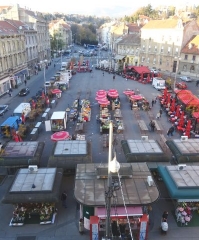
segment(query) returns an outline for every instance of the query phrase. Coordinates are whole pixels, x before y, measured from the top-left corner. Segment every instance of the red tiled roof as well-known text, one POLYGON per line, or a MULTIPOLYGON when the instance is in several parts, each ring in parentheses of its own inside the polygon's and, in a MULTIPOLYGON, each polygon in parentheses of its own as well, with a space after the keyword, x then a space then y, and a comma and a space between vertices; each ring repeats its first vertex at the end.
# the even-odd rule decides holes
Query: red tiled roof
POLYGON ((12 34, 16 33, 14 34, 18 33, 18 28, 17 28, 9 23, 5 21, 0 21, 0 35, 8 35, 12 34))

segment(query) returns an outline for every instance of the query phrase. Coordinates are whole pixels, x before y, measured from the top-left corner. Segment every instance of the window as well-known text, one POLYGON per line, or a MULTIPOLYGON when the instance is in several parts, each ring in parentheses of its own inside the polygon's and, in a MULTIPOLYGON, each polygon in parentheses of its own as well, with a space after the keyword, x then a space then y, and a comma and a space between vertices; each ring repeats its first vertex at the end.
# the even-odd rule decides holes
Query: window
POLYGON ((168 54, 170 54, 171 49, 172 48, 168 47, 168 54))
POLYGON ((143 48, 143 52, 145 49, 145 46, 144 44, 142 50, 143 48))
POLYGON ((151 49, 151 46, 149 45, 148 50, 150 53, 151 49))
POLYGON ((194 54, 192 57, 192 61, 195 61, 196 60, 196 56, 194 54))
POLYGON ((145 58, 146 57, 142 57, 142 60, 140 61, 144 62, 145 58))
POLYGON ((190 71, 195 71, 195 66, 193 64, 190 68, 190 71))
POLYGON ((187 71, 187 65, 184 65, 183 67, 183 71, 187 71))
POLYGON ((178 54, 178 48, 176 48, 176 52, 175 52, 177 56, 178 54))
POLYGON ((160 57, 160 65, 162 65, 162 59, 160 57))
POLYGON ((150 61, 149 57, 147 60, 147 63, 151 62, 150 61))
POLYGON ((156 58, 153 59, 153 64, 156 64, 156 58))
POLYGON ((162 45, 161 49, 161 53, 165 52, 164 51, 164 47, 162 45))
POLYGON ((157 52, 157 46, 155 46, 154 51, 157 52))
POLYGON ((184 58, 184 60, 188 60, 188 55, 185 55, 184 58))

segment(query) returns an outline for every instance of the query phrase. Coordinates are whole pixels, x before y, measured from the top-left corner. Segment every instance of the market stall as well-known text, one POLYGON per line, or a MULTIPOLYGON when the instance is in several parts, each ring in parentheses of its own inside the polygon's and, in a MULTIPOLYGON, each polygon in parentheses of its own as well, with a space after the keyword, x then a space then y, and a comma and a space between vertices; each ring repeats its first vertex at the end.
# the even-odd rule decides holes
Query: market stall
POLYGON ((13 204, 14 208, 13 212, 13 216, 11 217, 10 226, 21 226, 25 224, 49 224, 54 223, 57 212, 56 205, 60 200, 60 189, 62 178, 62 169, 50 168, 38 168, 34 165, 27 168, 19 169, 14 178, 12 182, 11 186, 7 191, 5 195, 2 200, 2 203, 13 204))
POLYGON ((191 165, 182 164, 184 165, 180 165, 166 166, 158 166, 158 171, 164 182, 168 190, 170 196, 174 203, 174 208, 176 219, 177 224, 180 224, 180 226, 190 226, 193 220, 194 222, 194 218, 198 218, 199 204, 199 186, 198 182, 199 170, 198 166, 191 165))
POLYGON ((11 168, 15 168, 26 167, 31 164, 34 165, 40 165, 41 157, 43 150, 44 146, 44 142, 36 142, 32 141, 30 142, 8 142, 5 147, 3 152, 1 153, 1 157, 0 166, 5 167, 6 167, 10 172, 11 168))
POLYGON ((81 102, 81 110, 79 115, 79 119, 80 123, 81 121, 86 122, 90 121, 91 117, 91 112, 90 101, 86 99, 82 99, 81 102))
POLYGON ((164 153, 163 149, 161 147, 157 141, 152 139, 150 141, 149 139, 147 140, 148 137, 147 136, 143 136, 144 139, 142 140, 122 140, 121 143, 124 154, 127 161, 128 162, 159 162, 161 158, 161 162, 169 162, 170 160, 170 156, 167 155, 169 154, 164 153))
POLYGON ((9 117, 2 123, 0 128, 2 136, 5 137, 9 138, 12 137, 12 133, 13 129, 15 131, 17 131, 19 127, 19 124, 21 121, 19 116, 11 116, 13 117, 9 117))
POLYGON ((50 120, 51 130, 51 131, 55 132, 58 131, 62 131, 66 129, 67 119, 67 113, 64 111, 56 111, 58 112, 53 112, 53 113, 50 120))
POLYGON ((48 167, 61 167, 66 171, 74 171, 76 168, 77 163, 91 163, 92 161, 91 148, 91 143, 84 140, 74 140, 66 141, 68 140, 64 141, 57 141, 54 146, 51 156, 49 158, 48 163, 48 167))
MULTIPOLYGON (((186 163, 199 162, 199 151, 198 153, 199 145, 199 139, 187 139, 185 138, 184 140, 179 139, 167 140, 166 143, 169 148, 173 154, 174 157, 176 162, 179 163, 186 163)), ((181 138, 183 139, 183 137, 181 138)))

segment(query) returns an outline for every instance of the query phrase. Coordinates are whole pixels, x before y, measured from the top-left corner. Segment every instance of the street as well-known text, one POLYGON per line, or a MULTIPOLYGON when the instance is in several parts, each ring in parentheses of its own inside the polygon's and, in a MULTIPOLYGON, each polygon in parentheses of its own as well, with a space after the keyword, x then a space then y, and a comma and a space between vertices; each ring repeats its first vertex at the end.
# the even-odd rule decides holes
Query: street
MULTIPOLYGON (((118 90, 121 102, 121 110, 125 129, 123 133, 119 134, 115 134, 116 143, 115 145, 118 162, 126 162, 120 143, 122 139, 141 139, 141 133, 134 113, 130 108, 129 102, 123 92, 124 90, 129 89, 138 91, 150 102, 161 93, 155 89, 149 84, 144 84, 131 80, 126 80, 120 76, 116 75, 116 78, 113 82, 113 75, 105 72, 103 77, 102 71, 94 69, 92 75, 88 72, 84 73, 78 73, 72 77, 70 84, 70 88, 62 94, 55 109, 51 109, 51 115, 53 111, 64 111, 69 106, 70 108, 77 97, 81 99, 89 99, 91 103, 91 121, 85 123, 85 127, 84 131, 86 136, 86 140, 92 142, 92 158, 94 163, 106 163, 108 158, 108 148, 103 148, 102 139, 99 125, 96 121, 96 115, 99 114, 99 106, 95 98, 95 94, 97 90, 102 89, 108 90, 114 88, 118 90)), ((2 220, 0 228, 0 239, 9 240, 14 240, 18 236, 33 236, 38 240, 46 240, 50 239, 55 240, 89 239, 88 232, 80 236, 77 228, 78 218, 78 208, 76 208, 76 201, 73 196, 74 180, 73 176, 64 176, 63 180, 62 189, 66 189, 69 197, 68 202, 69 208, 62 210, 61 202, 57 205, 58 211, 56 218, 55 224, 46 226, 34 225, 26 225, 22 227, 9 227, 9 222, 12 216, 13 207, 10 205, 4 205, 0 203, 0 216, 2 220)), ((160 198, 157 202, 152 204, 153 211, 150 214, 150 222, 148 240, 159 240, 161 236, 159 227, 162 211, 169 210, 169 230, 166 236, 162 236, 166 240, 176 240, 179 238, 183 240, 187 239, 192 240, 198 239, 198 228, 178 227, 172 214, 174 208, 172 203, 168 198, 168 193, 164 186, 160 184, 160 198)), ((42 70, 38 75, 34 76, 28 81, 27 85, 30 89, 30 94, 26 97, 20 97, 16 95, 23 86, 21 86, 13 91, 13 97, 5 96, 1 99, 4 104, 9 103, 9 110, 0 120, 1 124, 7 117, 12 115, 13 110, 23 101, 34 95, 44 84, 44 73, 42 70)), ((45 146, 42 157, 41 167, 46 167, 51 152, 55 143, 50 140, 51 132, 46 132, 43 124, 43 131, 39 136, 38 141, 45 141, 45 146)), ((155 119, 156 114, 160 109, 160 105, 158 101, 149 112, 145 111, 139 111, 140 118, 144 120, 147 126, 151 119, 155 119)), ((60 68, 60 58, 54 60, 46 72, 46 80, 50 79, 60 68), (56 67, 54 69, 54 63, 56 63, 56 67)), ((163 130, 164 137, 168 129, 171 125, 164 112, 158 123, 163 130)), ((11 181, 12 177, 8 177, 0 187, 0 197, 1 199, 8 188, 11 181)), ((159 132, 148 132, 149 139, 156 139, 164 149, 165 143, 161 140, 159 132)), ((198 96, 199 94, 199 88, 196 88, 194 82, 188 84, 188 89, 198 96)), ((75 133, 75 127, 72 122, 67 122, 67 130, 71 135, 75 133)), ((176 132, 173 138, 181 138, 176 132)), ((67 57, 63 57, 62 61, 67 61, 67 57)), ((23 239, 29 240, 27 237, 23 239)), ((93 61, 97 60, 95 57, 93 61)))

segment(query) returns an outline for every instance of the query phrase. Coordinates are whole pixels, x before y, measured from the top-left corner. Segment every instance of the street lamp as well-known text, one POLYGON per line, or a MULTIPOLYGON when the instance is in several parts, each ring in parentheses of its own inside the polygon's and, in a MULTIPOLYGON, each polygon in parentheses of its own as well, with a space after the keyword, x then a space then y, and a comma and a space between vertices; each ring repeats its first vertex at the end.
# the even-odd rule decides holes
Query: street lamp
POLYGON ((111 199, 113 195, 114 187, 112 183, 112 178, 111 173, 115 173, 119 171, 120 167, 120 165, 118 161, 116 160, 116 156, 115 154, 113 161, 112 158, 112 153, 113 135, 113 124, 114 123, 110 122, 109 127, 109 145, 108 164, 108 172, 107 187, 107 191, 105 192, 106 204, 106 229, 105 238, 106 240, 111 239, 111 220, 110 216, 111 210, 111 199))
POLYGON ((176 82, 179 65, 179 62, 181 58, 180 57, 175 57, 175 60, 177 58, 176 71, 175 70, 174 84, 174 89, 173 87, 174 91, 176 87, 176 82))
POLYGON ((44 71, 44 94, 46 94, 46 84, 45 86, 46 78, 46 71, 45 73, 46 69, 46 63, 49 61, 45 59, 45 60, 39 62, 43 65, 44 71))

